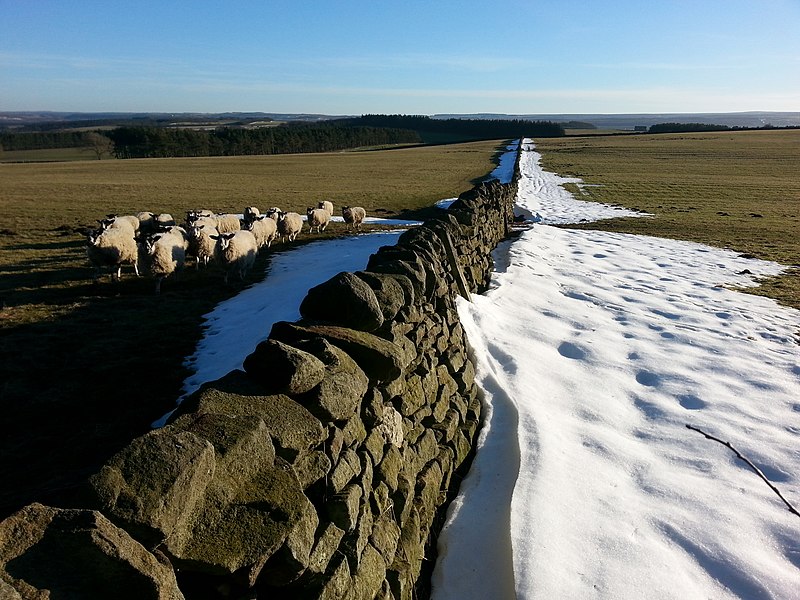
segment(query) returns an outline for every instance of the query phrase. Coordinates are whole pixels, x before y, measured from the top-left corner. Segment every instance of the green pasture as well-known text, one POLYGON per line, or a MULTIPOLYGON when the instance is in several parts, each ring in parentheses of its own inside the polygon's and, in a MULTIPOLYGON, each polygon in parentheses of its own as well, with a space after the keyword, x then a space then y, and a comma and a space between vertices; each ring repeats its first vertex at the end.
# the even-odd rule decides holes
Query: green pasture
POLYGON ((579 225, 585 227, 695 241, 782 263, 792 268, 783 276, 766 280, 761 287, 748 291, 773 297, 790 306, 800 308, 800 137, 800 130, 749 131, 645 135, 567 137, 536 140, 536 148, 543 156, 543 167, 560 175, 581 177, 585 186, 567 185, 579 198, 618 205, 654 214, 655 218, 629 218, 579 225))

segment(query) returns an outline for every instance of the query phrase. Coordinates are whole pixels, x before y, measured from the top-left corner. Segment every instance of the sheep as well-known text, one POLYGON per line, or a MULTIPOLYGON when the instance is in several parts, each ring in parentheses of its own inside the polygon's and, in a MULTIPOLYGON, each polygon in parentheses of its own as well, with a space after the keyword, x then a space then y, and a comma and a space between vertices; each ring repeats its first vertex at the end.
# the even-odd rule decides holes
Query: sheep
POLYGON ((220 233, 229 233, 241 230, 241 224, 238 216, 231 214, 215 214, 216 222, 216 226, 220 233))
POLYGON ((366 210, 362 207, 343 207, 342 210, 343 220, 348 224, 348 228, 360 229, 362 223, 366 216, 366 210))
POLYGON ((177 231, 171 230, 150 236, 144 242, 144 254, 148 263, 148 269, 151 275, 156 278, 155 294, 160 294, 161 284, 164 279, 176 271, 183 268, 185 261, 185 248, 183 236, 177 231))
POLYGON ((324 231, 331 219, 331 213, 322 208, 316 208, 307 207, 307 219, 309 227, 309 232, 313 232, 313 230, 316 226, 318 234, 324 231))
POLYGON ((277 223, 279 216, 279 214, 283 211, 278 207, 272 207, 265 212, 266 216, 276 221, 277 223))
POLYGON ((140 225, 139 219, 132 215, 118 216, 110 213, 104 220, 97 220, 102 230, 115 229, 122 229, 129 230, 134 237, 138 233, 140 225))
POLYGON ((154 213, 146 211, 142 211, 136 214, 136 216, 139 221, 139 235, 148 235, 155 232, 155 217, 154 213))
POLYGON ((318 202, 318 208, 320 208, 325 210, 331 215, 335 214, 334 213, 334 207, 332 202, 328 200, 326 200, 318 202))
POLYGON ((209 236, 217 241, 217 256, 225 270, 224 281, 227 285, 229 276, 232 272, 237 271, 241 280, 243 280, 247 272, 254 264, 258 249, 255 237, 252 232, 245 230, 209 236))
POLYGON ((252 222, 253 221, 260 216, 260 212, 258 208, 254 206, 250 206, 244 208, 243 214, 243 218, 246 223, 252 222))
POLYGON ((191 210, 187 211, 186 216, 186 224, 190 225, 196 220, 200 218, 210 218, 215 216, 213 211, 201 209, 202 210, 191 210))
POLYGON ((278 230, 284 241, 293 241, 301 231, 303 222, 302 218, 297 212, 280 212, 278 218, 277 227, 278 225, 278 230))
POLYGON ((183 244, 184 250, 188 249, 189 245, 190 237, 186 229, 180 226, 174 225, 170 226, 159 226, 156 233, 165 233, 172 234, 180 238, 183 244))
POLYGON ((245 224, 244 229, 251 231, 255 237, 259 248, 270 247, 272 242, 277 236, 277 222, 265 215, 261 215, 254 220, 245 224))
MULTIPOLYGON (((214 213, 208 210, 186 210, 186 220, 184 221, 187 231, 199 221, 210 219, 214 219, 214 227, 218 226, 214 217, 214 213)), ((203 225, 208 224, 204 222, 203 225)))
POLYGON ((157 228, 160 227, 173 226, 177 224, 171 214, 166 213, 162 213, 155 216, 154 218, 157 228))
POLYGON ((98 281, 103 267, 116 267, 116 273, 112 273, 112 280, 120 281, 122 264, 133 264, 136 275, 140 275, 138 266, 139 256, 139 249, 135 239, 128 229, 120 228, 111 228, 104 230, 96 230, 89 233, 87 237, 87 255, 95 270, 94 281, 98 281))
POLYGON ((190 220, 187 220, 187 228, 195 227, 208 226, 217 229, 217 221, 216 217, 212 215, 213 216, 197 216, 190 220))
POLYGON ((191 226, 188 231, 189 237, 189 253, 196 257, 196 261, 195 265, 198 270, 200 265, 207 266, 209 262, 215 258, 217 245, 216 240, 211 238, 212 235, 218 235, 219 233, 216 226, 204 224, 191 226))

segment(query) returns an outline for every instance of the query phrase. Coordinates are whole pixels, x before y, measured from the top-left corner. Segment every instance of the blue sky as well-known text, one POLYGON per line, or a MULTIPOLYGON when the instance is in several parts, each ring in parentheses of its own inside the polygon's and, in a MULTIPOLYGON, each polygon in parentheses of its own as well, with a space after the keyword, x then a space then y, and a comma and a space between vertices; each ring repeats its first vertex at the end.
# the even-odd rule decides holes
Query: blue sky
POLYGON ((211 112, 236 111, 343 114, 388 113, 419 114, 492 112, 517 114, 544 113, 730 112, 755 110, 800 111, 800 0, 614 0, 444 1, 322 0, 153 2, 124 0, 0 0, 0 110, 211 112))

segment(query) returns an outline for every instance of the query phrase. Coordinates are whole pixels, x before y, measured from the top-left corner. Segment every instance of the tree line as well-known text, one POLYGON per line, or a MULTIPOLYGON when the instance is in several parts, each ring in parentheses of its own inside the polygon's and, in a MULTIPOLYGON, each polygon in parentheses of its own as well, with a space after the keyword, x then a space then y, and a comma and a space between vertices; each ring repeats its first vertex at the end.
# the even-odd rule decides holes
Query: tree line
POLYGON ((425 139, 425 134, 433 133, 437 134, 456 135, 476 140, 529 137, 559 137, 565 135, 564 126, 550 121, 535 121, 519 119, 462 119, 456 118, 438 119, 425 116, 368 114, 357 118, 340 119, 333 122, 353 126, 388 127, 415 130, 425 139))
POLYGON ((109 147, 116 158, 141 158, 231 156, 335 151, 360 147, 407 143, 422 143, 420 138, 414 131, 372 127, 352 127, 325 125, 312 126, 290 125, 286 126, 252 129, 223 127, 209 131, 201 131, 185 128, 126 126, 100 132, 41 132, 0 134, 0 147, 6 150, 31 150, 80 147, 92 147, 96 145, 97 135, 101 135, 110 141, 109 147))
POLYGON ((356 118, 330 120, 322 123, 292 123, 260 128, 221 126, 209 130, 133 124, 100 131, 52 131, 0 133, 0 147, 6 150, 31 150, 76 147, 94 148, 100 157, 102 152, 112 153, 117 158, 150 158, 258 155, 336 151, 361 147, 373 147, 398 144, 444 143, 469 140, 564 136, 562 125, 547 121, 488 119, 436 119, 424 116, 386 115, 366 115, 356 118))
POLYGON ((223 127, 210 131, 199 131, 187 129, 144 127, 121 127, 105 133, 114 143, 116 158, 149 158, 260 155, 335 151, 359 147, 406 143, 419 143, 420 139, 414 132, 395 129, 360 127, 347 127, 323 125, 315 126, 303 126, 299 125, 249 129, 223 127))
POLYGON ((798 126, 786 126, 780 127, 767 124, 760 127, 748 127, 698 123, 661 123, 653 125, 648 128, 648 133, 677 133, 696 132, 719 131, 743 131, 762 130, 785 129, 798 129, 798 126))
POLYGON ((696 123, 662 123, 649 126, 648 133, 676 133, 693 132, 716 131, 726 131, 732 129, 729 126, 723 125, 696 123))

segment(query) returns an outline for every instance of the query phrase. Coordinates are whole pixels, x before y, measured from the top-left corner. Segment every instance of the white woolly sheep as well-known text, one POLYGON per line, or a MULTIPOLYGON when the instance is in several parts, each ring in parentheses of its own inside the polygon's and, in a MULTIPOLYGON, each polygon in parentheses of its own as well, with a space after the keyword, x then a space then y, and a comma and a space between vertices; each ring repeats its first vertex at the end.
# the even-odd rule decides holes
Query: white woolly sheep
POLYGON ((116 268, 116 273, 112 272, 112 279, 118 281, 121 276, 121 269, 123 264, 133 264, 136 275, 139 276, 138 262, 139 258, 139 248, 133 236, 128 229, 111 228, 106 230, 96 230, 89 233, 87 237, 87 255, 95 270, 94 281, 98 280, 104 267, 116 268))
POLYGON ((185 225, 187 230, 202 221, 202 224, 210 224, 207 222, 212 221, 215 228, 216 226, 216 217, 212 211, 202 210, 190 210, 186 212, 185 225))
POLYGON ((185 228, 177 225, 173 225, 164 227, 163 226, 159 227, 156 233, 169 234, 174 235, 182 240, 183 244, 184 250, 187 250, 189 246, 190 238, 189 234, 185 228))
POLYGON ((109 214, 104 220, 97 220, 102 230, 115 229, 121 229, 130 230, 134 236, 139 232, 140 222, 138 218, 132 215, 116 216, 118 215, 109 214))
POLYGON ((279 234, 281 235, 284 242, 289 241, 293 241, 302 230, 303 222, 301 215, 295 212, 280 212, 279 215, 277 224, 279 234))
POLYGON ((309 227, 309 233, 313 232, 314 228, 316 227, 318 233, 324 231, 331 219, 331 213, 322 208, 313 208, 309 207, 307 210, 307 220, 309 227))
POLYGON ((198 269, 201 263, 205 266, 216 257, 217 241, 210 236, 219 235, 218 231, 214 225, 195 224, 189 228, 188 232, 189 236, 189 247, 188 252, 196 258, 195 268, 198 269))
POLYGON ((247 223, 251 222, 258 218, 261 214, 258 208, 254 206, 249 206, 244 208, 243 215, 243 220, 247 223))
POLYGON ((278 207, 272 207, 265 212, 266 216, 276 221, 277 223, 279 216, 279 214, 283 211, 278 207))
POLYGON ((216 222, 216 226, 220 233, 229 233, 241 230, 241 225, 239 217, 233 214, 215 214, 216 222))
POLYGON ((183 236, 177 231, 170 230, 166 232, 156 234, 147 238, 144 243, 144 251, 149 273, 156 278, 155 293, 159 295, 162 281, 177 270, 182 269, 185 263, 185 245, 183 236))
POLYGON ((136 217, 139 221, 139 226, 138 230, 140 235, 147 235, 155 232, 156 225, 155 222, 155 216, 153 212, 143 211, 136 214, 136 217))
POLYGON ((188 228, 195 227, 205 226, 209 226, 216 229, 217 227, 217 220, 215 216, 199 216, 190 221, 187 221, 188 228))
POLYGON ((254 264, 257 254, 257 249, 256 239, 252 232, 245 230, 242 230, 230 233, 222 233, 210 237, 217 240, 217 257, 225 270, 224 281, 227 285, 229 276, 232 272, 238 272, 240 279, 244 280, 245 275, 254 264))
POLYGON ((176 221, 174 219, 170 214, 166 213, 162 213, 155 216, 154 219, 156 224, 156 228, 172 226, 176 225, 176 221))
POLYGON ((261 215, 252 221, 246 223, 244 229, 251 231, 255 237, 259 248, 270 247, 272 242, 277 238, 277 222, 265 215, 261 215))
POLYGON ((366 216, 366 210, 362 207, 343 207, 342 210, 343 220, 348 224, 349 228, 360 229, 361 224, 366 216))
POLYGON ((334 207, 332 202, 328 200, 326 200, 318 202, 318 208, 320 208, 326 210, 331 215, 333 215, 334 211, 334 207))

